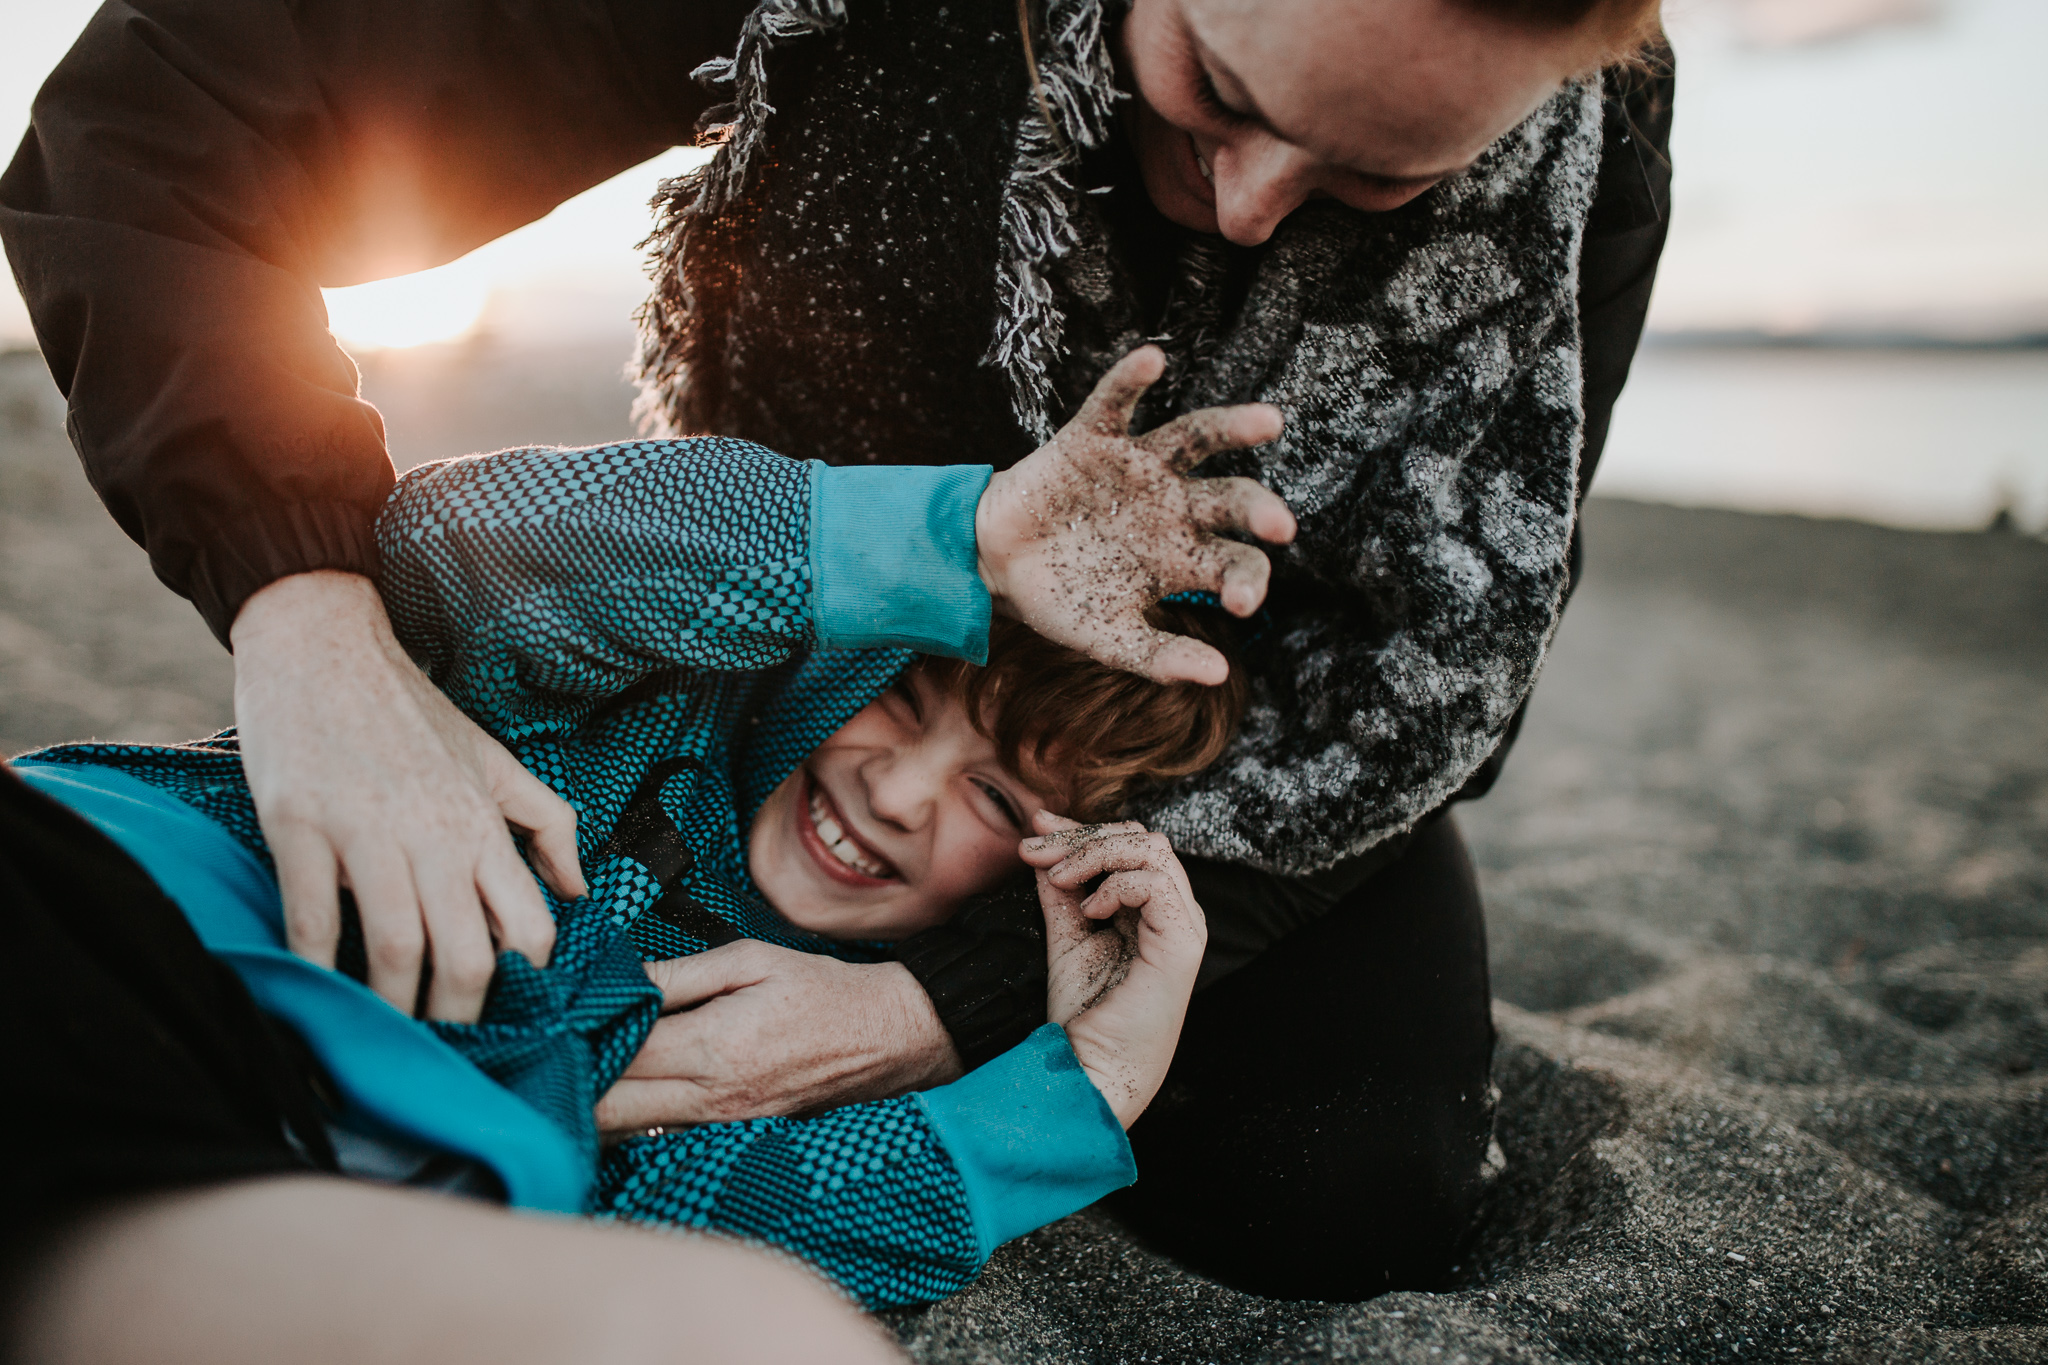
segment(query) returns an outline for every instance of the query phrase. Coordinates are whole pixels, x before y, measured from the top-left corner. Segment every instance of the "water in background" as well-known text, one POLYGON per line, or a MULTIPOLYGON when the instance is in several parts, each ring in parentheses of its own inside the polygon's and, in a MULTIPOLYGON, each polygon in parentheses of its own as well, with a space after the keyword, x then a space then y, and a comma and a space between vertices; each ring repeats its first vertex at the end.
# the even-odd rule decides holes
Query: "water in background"
POLYGON ((2048 350, 1729 348, 1660 345, 1653 336, 1640 353, 1617 412, 1594 492, 1639 500, 1860 519, 1908 527, 1952 529, 1988 526, 2004 511, 2016 530, 2048 532, 2048 350))
MULTIPOLYGON (((1655 502, 1858 519, 1905 527, 1951 529, 1986 528, 2005 510, 2014 530, 2048 532, 2048 348, 2021 350, 1677 346, 1651 337, 1636 360, 1594 488, 1596 494, 1655 502)), ((631 343, 622 327, 616 334, 546 347, 510 340, 375 353, 363 359, 364 392, 383 412, 398 467, 510 444, 599 442, 628 436, 631 393, 620 372, 631 343)))
MULTIPOLYGON (((1993 338, 2048 331, 2048 260, 2038 227, 2048 213, 2048 86, 2033 69, 2048 33, 2045 0, 1667 0, 1665 13, 1681 58, 1673 226, 1650 319, 1653 333, 1993 338)), ((1910 527, 1988 526, 2003 507, 2022 530, 2048 532, 2048 351, 1658 346, 1653 336, 1622 399, 1596 492, 1639 499, 1860 518, 1910 527)), ((506 444, 614 439, 630 431, 619 368, 631 348, 628 314, 644 286, 637 249, 656 181, 700 155, 679 149, 623 174, 450 266, 372 287, 378 298, 332 290, 338 331, 365 309, 385 324, 452 319, 464 343, 372 351, 359 343, 367 394, 384 410, 399 465, 506 444)), ((0 130, 21 126, 28 96, 98 0, 45 0, 22 10, 0 55, 0 130)), ((33 344, 12 286, 0 283, 0 347, 33 344)))

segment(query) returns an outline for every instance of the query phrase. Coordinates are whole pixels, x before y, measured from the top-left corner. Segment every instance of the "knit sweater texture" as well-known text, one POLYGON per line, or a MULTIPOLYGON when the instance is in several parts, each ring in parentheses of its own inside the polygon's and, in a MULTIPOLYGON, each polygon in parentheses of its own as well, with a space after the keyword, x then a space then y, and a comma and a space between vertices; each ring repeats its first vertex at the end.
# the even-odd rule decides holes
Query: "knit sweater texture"
POLYGON ((705 169, 667 185, 639 366, 645 417, 667 431, 718 431, 841 463, 1018 459, 1068 418, 1109 363, 1142 340, 1160 341, 1172 368, 1141 414, 1148 423, 1211 404, 1271 401, 1288 419, 1278 442, 1210 462, 1203 473, 1251 475, 1289 500, 1301 530, 1276 558, 1271 626, 1251 667, 1252 699, 1243 731, 1218 766, 1140 799, 1128 813, 1170 836, 1182 852, 1286 874, 1311 873, 1368 850, 1442 805, 1492 753, 1533 683, 1563 604, 1583 422, 1576 291, 1581 242, 1604 137, 1598 82, 1571 84, 1498 142, 1473 169, 1395 212, 1369 216, 1330 203, 1305 205, 1257 249, 1189 239, 1161 319, 1142 315, 1132 267, 1083 160, 1109 139, 1117 105, 1103 0, 1050 0, 1036 50, 1045 103, 1029 83, 1012 6, 763 0, 732 58, 697 73, 731 95, 711 116, 721 147, 705 169))
MULTIPOLYGON (((723 1231, 791 1249, 871 1306, 932 1301, 968 1283, 997 1244, 1078 1209, 1134 1178, 1122 1128, 1050 1025, 959 1083, 814 1116, 696 1125, 599 1149, 591 1109, 641 1048, 661 1003, 638 961, 682 957, 743 938, 869 961, 887 948, 825 940, 782 919, 748 875, 747 832, 766 796, 855 711, 883 692, 918 650, 981 658, 990 606, 974 570, 973 514, 988 467, 837 470, 717 438, 513 451, 424 467, 404 476, 378 524, 384 593, 398 637, 449 697, 574 807, 589 896, 566 904, 549 897, 560 931, 547 968, 502 953, 480 1023, 416 1025, 359 988, 284 951, 272 866, 232 732, 184 746, 65 745, 23 757, 25 775, 50 766, 110 770, 203 820, 240 846, 211 864, 248 863, 188 913, 210 947, 241 970, 253 952, 258 976, 313 975, 314 1012, 252 979, 265 1007, 305 1033, 346 1097, 357 1128, 398 1132, 491 1163, 493 1137, 451 1138, 462 1116, 421 1121, 431 1101, 391 1089, 407 1066, 379 1052, 367 1077, 352 1071, 351 1035, 427 1030, 550 1122, 582 1176, 521 1181, 518 1171, 546 1166, 521 1149, 497 1167, 516 1203, 530 1186, 540 1206, 723 1231), (228 944, 206 929, 216 901, 263 898, 228 944)), ((172 831, 130 847, 172 893, 204 837, 172 831)), ((114 837, 176 814, 88 784, 80 812, 94 819, 115 799, 114 837)))

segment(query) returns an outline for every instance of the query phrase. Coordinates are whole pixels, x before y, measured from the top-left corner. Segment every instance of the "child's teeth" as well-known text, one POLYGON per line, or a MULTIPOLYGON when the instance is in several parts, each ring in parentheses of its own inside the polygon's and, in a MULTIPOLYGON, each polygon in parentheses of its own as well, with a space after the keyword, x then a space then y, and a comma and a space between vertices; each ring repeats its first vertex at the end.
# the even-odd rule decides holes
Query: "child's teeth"
POLYGON ((840 838, 827 841, 830 849, 841 862, 859 871, 876 876, 881 875, 881 870, 850 840, 840 838))
POLYGON ((833 853, 845 864, 870 875, 879 875, 879 870, 849 841, 835 844, 831 846, 833 853))
POLYGON ((821 793, 814 792, 810 805, 810 811, 813 822, 822 839, 828 846, 836 844, 845 837, 845 831, 828 813, 821 793))
POLYGON ((842 863, 868 875, 880 877, 886 872, 866 856, 848 837, 842 826, 827 813, 822 793, 814 791, 810 805, 812 818, 820 839, 842 863))

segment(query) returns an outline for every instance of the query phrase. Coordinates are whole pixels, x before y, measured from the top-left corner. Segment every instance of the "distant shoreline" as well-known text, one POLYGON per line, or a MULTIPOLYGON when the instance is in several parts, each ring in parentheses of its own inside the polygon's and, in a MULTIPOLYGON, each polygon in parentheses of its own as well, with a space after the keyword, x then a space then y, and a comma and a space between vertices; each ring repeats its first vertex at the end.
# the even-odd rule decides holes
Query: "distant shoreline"
POLYGON ((2048 329, 1982 336, 1947 336, 1907 330, 1851 329, 1784 332, 1755 328, 1654 330, 1645 334, 1642 347, 1666 350, 1783 350, 1981 352, 2048 350, 2048 329))

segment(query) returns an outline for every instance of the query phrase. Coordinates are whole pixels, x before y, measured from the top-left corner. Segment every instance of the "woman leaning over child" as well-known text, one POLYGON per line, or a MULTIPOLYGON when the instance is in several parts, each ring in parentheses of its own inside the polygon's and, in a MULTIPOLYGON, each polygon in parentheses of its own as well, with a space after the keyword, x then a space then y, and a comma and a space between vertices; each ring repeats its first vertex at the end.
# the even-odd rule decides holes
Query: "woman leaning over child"
MULTIPOLYGON (((995 1247, 1131 1182, 1135 1173, 1125 1133, 1162 1082, 1203 952, 1202 916, 1169 846, 1136 825, 1098 825, 1140 781, 1183 773, 1221 752, 1242 705, 1242 688, 1154 685, 1031 632, 1041 625, 1124 663, 1178 650, 1199 670, 1222 670, 1213 646, 1155 622, 1222 639, 1192 608, 1157 608, 1158 594, 1207 589, 1241 615, 1264 593, 1264 556, 1219 531, 1285 541, 1293 523, 1280 499, 1248 480, 1183 477, 1207 453, 1272 436, 1278 415, 1258 407, 1198 413, 1133 441, 1123 431, 1160 358, 1141 351, 1115 369, 1066 433, 1001 476, 984 467, 836 469, 716 438, 508 452, 421 468, 403 479, 378 522, 382 583, 400 638, 452 700, 578 809, 588 895, 552 898, 559 938, 546 968, 505 951, 479 1024, 420 1023, 367 989, 360 947, 351 980, 288 951, 278 890, 232 736, 173 748, 72 744, 21 759, 15 772, 113 838, 178 904, 208 950, 235 970, 259 1008, 308 1051, 276 1143, 239 1146, 137 1124, 137 1147, 191 1149, 185 1182, 277 1169, 281 1142, 304 1168, 455 1190, 524 1206, 718 1229, 793 1250, 870 1306, 930 1301, 969 1282, 995 1247), (594 1105, 626 1072, 660 1012, 692 1003, 686 958, 743 939, 870 962, 1026 864, 1036 868, 1051 946, 1049 1025, 956 1083, 820 1113, 636 1133, 601 1151, 594 1105)), ((80 1200, 132 1176, 77 1165, 55 1145, 40 1155, 56 1197, 80 1200)))

